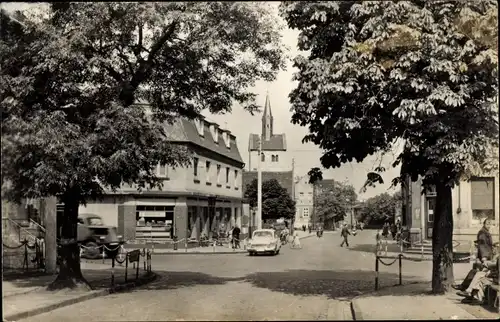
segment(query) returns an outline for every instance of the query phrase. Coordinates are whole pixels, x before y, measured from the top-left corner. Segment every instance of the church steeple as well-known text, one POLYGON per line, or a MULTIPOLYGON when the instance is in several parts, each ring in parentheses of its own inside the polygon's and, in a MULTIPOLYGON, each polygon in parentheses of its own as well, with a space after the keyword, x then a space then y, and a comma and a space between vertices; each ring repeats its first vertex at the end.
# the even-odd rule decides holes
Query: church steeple
POLYGON ((270 103, 269 94, 268 91, 266 94, 266 98, 264 110, 262 117, 262 137, 266 140, 270 140, 270 139, 273 134, 273 118, 270 103))

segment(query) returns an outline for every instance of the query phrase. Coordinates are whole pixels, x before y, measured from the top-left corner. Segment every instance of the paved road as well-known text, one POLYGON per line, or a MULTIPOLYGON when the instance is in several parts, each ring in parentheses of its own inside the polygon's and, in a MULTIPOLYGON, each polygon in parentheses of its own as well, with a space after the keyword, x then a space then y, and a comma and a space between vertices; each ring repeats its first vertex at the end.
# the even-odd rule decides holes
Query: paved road
MULTIPOLYGON (((160 274, 159 279, 145 287, 126 293, 115 294, 87 301, 31 318, 29 321, 86 321, 205 320, 347 320, 351 319, 349 301, 353 296, 372 291, 374 286, 374 257, 373 253, 374 231, 364 231, 351 239, 350 248, 339 248, 340 238, 336 233, 326 234, 321 238, 312 237, 302 240, 302 250, 293 250, 285 246, 277 257, 263 256, 251 257, 245 254, 219 255, 158 255, 153 257, 153 270, 160 274)), ((405 267, 405 282, 428 279, 430 263, 411 263, 405 267)), ((381 268, 380 280, 383 287, 393 285, 398 282, 397 265, 381 268)))

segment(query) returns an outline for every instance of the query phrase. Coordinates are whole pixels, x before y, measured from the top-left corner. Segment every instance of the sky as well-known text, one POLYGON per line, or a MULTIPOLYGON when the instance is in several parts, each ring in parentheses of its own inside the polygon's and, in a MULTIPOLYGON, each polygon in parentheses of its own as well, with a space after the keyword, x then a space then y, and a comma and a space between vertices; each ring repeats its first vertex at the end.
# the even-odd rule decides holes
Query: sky
MULTIPOLYGON (((292 78, 296 70, 290 61, 286 71, 279 72, 275 81, 271 83, 257 80, 255 88, 249 89, 258 94, 257 103, 264 107, 266 93, 269 93, 274 120, 274 133, 285 133, 288 151, 295 160, 295 175, 304 176, 313 167, 321 167, 320 160, 322 152, 319 148, 312 144, 302 144, 302 138, 308 133, 307 128, 292 124, 290 106, 288 95, 296 85, 292 78)), ((385 192, 394 193, 395 189, 389 189, 392 179, 399 175, 399 168, 393 168, 389 165, 395 160, 396 155, 392 153, 381 158, 380 154, 368 157, 361 163, 347 163, 336 169, 323 170, 323 178, 331 179, 352 184, 358 193, 360 199, 366 199, 385 192), (368 189, 364 194, 359 192, 366 179, 366 174, 381 163, 387 170, 383 175, 384 183, 368 189)), ((253 116, 235 104, 230 114, 218 115, 204 114, 209 120, 213 121, 230 130, 232 134, 236 136, 237 143, 243 160, 248 160, 248 147, 249 133, 261 133, 261 115, 257 113, 253 116)), ((285 28, 282 33, 282 41, 290 50, 289 54, 292 58, 299 54, 297 47, 298 31, 285 28)), ((7 10, 23 10, 29 7, 30 3, 2 3, 1 7, 7 10)))

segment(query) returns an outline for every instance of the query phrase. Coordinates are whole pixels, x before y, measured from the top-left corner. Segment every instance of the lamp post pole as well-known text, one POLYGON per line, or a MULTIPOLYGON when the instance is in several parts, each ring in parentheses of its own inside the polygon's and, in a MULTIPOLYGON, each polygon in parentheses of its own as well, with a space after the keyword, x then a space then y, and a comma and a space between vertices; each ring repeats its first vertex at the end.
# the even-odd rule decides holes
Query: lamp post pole
POLYGON ((256 219, 257 223, 257 229, 262 229, 262 169, 261 165, 262 153, 262 135, 260 135, 259 138, 258 160, 258 183, 257 181, 258 189, 258 196, 257 200, 258 206, 256 219))

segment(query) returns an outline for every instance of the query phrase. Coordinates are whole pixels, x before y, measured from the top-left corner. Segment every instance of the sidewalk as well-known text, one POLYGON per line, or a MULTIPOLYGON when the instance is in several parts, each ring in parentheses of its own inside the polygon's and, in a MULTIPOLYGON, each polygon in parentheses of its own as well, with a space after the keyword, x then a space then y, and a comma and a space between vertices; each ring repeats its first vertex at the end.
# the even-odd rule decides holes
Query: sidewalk
POLYGON ((498 313, 489 312, 485 309, 476 307, 469 305, 460 303, 461 298, 452 292, 445 295, 430 295, 431 286, 429 282, 426 282, 386 288, 374 293, 353 299, 351 303, 352 310, 355 320, 424 320, 475 319, 498 319, 498 313))
POLYGON ((129 281, 125 282, 125 267, 115 266, 115 286, 111 288, 111 270, 109 264, 100 264, 82 263, 82 272, 84 276, 94 289, 89 292, 70 290, 55 291, 51 292, 46 290, 47 285, 55 279, 56 275, 48 275, 25 277, 14 279, 2 280, 3 293, 2 297, 3 303, 3 321, 14 321, 46 312, 93 298, 106 295, 117 291, 134 287, 144 284, 153 280, 157 276, 154 274, 147 274, 141 265, 139 269, 139 277, 136 281, 136 271, 131 264, 127 272, 129 281))
MULTIPOLYGON (((246 249, 244 249, 244 243, 240 244, 242 248, 238 249, 232 249, 230 244, 222 246, 195 247, 189 248, 185 248, 183 243, 179 243, 177 250, 172 249, 170 244, 154 244, 154 249, 151 244, 138 244, 134 243, 132 244, 125 244, 124 246, 126 250, 133 249, 140 249, 144 248, 148 249, 152 249, 154 254, 184 255, 193 254, 204 254, 208 255, 225 254, 240 254, 247 253, 246 249)), ((296 230, 295 233, 298 233, 301 240, 306 238, 315 236, 315 231, 310 233, 296 230)))

